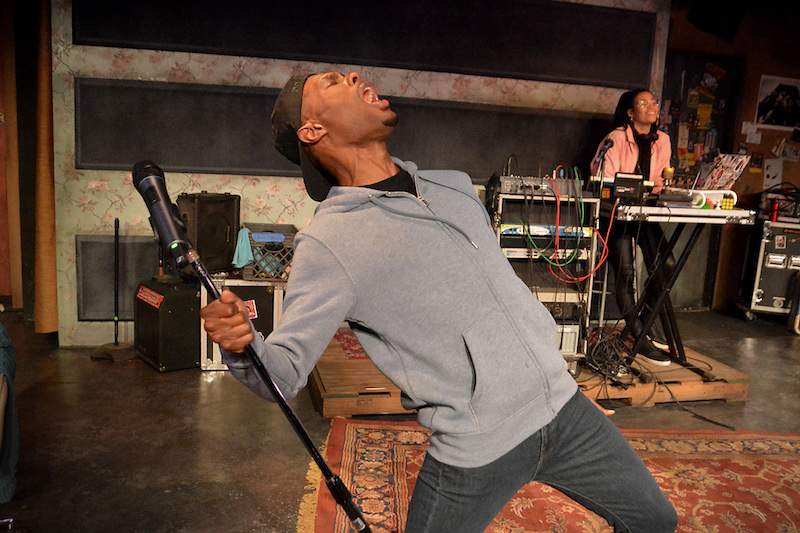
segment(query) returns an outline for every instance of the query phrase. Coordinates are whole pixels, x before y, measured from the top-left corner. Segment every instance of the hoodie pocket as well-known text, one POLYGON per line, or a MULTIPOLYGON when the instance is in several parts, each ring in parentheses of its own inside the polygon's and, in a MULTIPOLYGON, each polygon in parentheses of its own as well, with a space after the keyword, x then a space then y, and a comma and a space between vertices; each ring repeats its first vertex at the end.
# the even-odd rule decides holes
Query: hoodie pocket
POLYGON ((521 341, 518 333, 499 309, 494 309, 481 320, 462 333, 475 373, 474 386, 470 403, 479 431, 487 431, 500 424, 543 395, 543 379, 538 365, 530 348, 521 341))

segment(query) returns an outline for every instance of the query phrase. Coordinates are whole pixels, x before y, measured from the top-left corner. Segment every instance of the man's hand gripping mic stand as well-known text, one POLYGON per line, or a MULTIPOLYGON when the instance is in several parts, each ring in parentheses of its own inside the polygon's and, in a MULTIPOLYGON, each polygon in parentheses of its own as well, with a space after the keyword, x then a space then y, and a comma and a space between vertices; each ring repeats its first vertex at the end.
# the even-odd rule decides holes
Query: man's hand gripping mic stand
MULTIPOLYGON (((143 197, 151 215, 150 221, 162 247, 171 251, 179 269, 189 263, 206 289, 213 299, 219 299, 220 293, 182 229, 175 219, 170 199, 166 190, 164 172, 151 161, 141 161, 134 166, 132 175, 134 185, 143 197)), ((245 354, 269 390, 325 477, 326 484, 337 503, 343 508, 357 531, 371 533, 371 530, 353 501, 350 492, 338 476, 333 473, 316 447, 300 421, 258 357, 251 344, 245 347, 245 354)))

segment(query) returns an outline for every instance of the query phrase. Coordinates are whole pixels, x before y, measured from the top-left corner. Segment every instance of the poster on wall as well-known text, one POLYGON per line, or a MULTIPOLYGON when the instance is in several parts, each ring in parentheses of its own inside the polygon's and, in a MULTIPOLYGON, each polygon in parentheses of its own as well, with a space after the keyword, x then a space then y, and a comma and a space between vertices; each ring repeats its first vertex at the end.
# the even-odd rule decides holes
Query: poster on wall
POLYGON ((800 125, 800 79, 785 78, 775 76, 763 75, 761 81, 756 112, 755 123, 760 127, 791 130, 800 125))

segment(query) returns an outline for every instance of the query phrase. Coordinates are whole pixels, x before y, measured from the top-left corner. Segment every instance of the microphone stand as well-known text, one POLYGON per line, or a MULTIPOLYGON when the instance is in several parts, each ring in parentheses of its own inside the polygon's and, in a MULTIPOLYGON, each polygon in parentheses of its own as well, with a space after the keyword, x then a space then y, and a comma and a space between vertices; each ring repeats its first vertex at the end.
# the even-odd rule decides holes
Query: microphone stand
MULTIPOLYGON (((371 533, 371 530, 353 501, 351 494, 339 477, 334 474, 314 444, 304 427, 271 377, 256 353, 252 345, 246 345, 245 353, 251 363, 272 394, 279 406, 321 471, 326 481, 326 485, 336 501, 344 510, 358 532, 371 533)), ((190 248, 185 255, 203 285, 213 299, 219 299, 220 291, 213 283, 211 278, 194 249, 190 248)))
MULTIPOLYGON (((169 249, 179 269, 190 263, 200 281, 213 299, 219 299, 220 293, 200 259, 199 254, 194 250, 176 216, 177 208, 173 213, 171 203, 163 181, 164 177, 163 172, 152 161, 142 161, 134 166, 133 177, 135 186, 143 196, 151 214, 150 221, 162 247, 169 249), (140 187, 144 181, 152 178, 161 178, 144 186, 140 187), (141 174, 150 173, 146 177, 141 174)), ((371 533, 371 530, 353 501, 351 494, 339 477, 334 474, 323 458, 300 421, 289 405, 285 397, 272 379, 252 345, 246 345, 245 354, 266 386, 325 477, 327 487, 338 504, 343 508, 357 531, 371 533)))
POLYGON ((601 150, 601 152, 596 160, 599 159, 600 166, 599 167, 598 172, 600 180, 598 192, 598 197, 602 202, 602 194, 605 183, 604 180, 604 169, 606 161, 606 154, 613 144, 605 144, 601 150))
MULTIPOLYGON (((321 471, 326 481, 326 485, 336 501, 344 510, 358 532, 371 533, 371 530, 353 501, 351 494, 339 477, 334 474, 314 444, 306 430, 269 374, 252 345, 246 345, 245 353, 251 363, 272 394, 279 406, 321 471)), ((192 247, 185 254, 185 259, 190 263, 201 282, 213 299, 220 299, 220 290, 214 285, 211 277, 201 262, 198 254, 192 247)))

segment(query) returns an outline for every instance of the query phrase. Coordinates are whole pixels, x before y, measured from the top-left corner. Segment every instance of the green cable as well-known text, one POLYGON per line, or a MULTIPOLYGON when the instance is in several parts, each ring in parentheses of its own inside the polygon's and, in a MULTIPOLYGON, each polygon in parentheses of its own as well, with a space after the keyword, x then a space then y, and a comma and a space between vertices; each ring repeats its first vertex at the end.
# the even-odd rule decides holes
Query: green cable
POLYGON ((580 188, 580 182, 577 171, 577 167, 573 167, 573 173, 576 183, 578 192, 580 211, 579 229, 576 244, 573 253, 564 263, 550 260, 542 251, 534 241, 529 231, 529 225, 525 224, 523 220, 518 218, 509 219, 508 223, 512 223, 517 220, 524 229, 525 235, 528 241, 535 250, 540 253, 540 257, 550 264, 557 267, 563 267, 572 263, 578 255, 580 243, 583 236, 583 222, 585 214, 585 205, 580 188))

